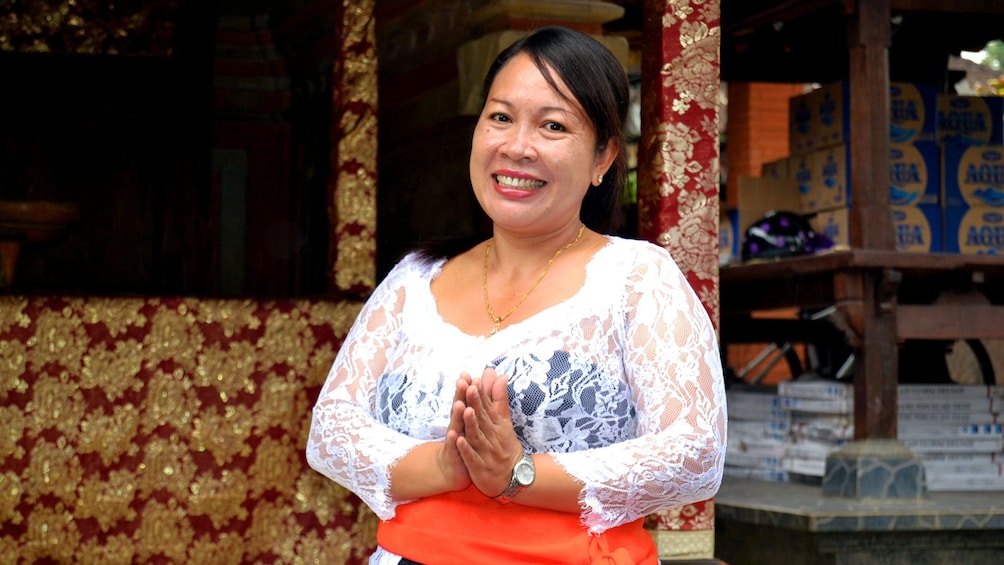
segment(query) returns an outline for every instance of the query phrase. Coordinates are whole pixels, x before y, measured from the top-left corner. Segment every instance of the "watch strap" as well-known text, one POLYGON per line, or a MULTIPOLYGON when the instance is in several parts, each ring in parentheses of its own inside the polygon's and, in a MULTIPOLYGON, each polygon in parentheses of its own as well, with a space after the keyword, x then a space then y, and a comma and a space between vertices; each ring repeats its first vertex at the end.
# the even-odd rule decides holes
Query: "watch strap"
POLYGON ((514 466, 510 483, 508 487, 499 495, 493 499, 500 504, 507 504, 511 502, 514 497, 525 490, 530 485, 521 483, 518 478, 517 471, 518 467, 522 464, 528 464, 533 468, 533 461, 529 453, 524 453, 523 457, 514 466))

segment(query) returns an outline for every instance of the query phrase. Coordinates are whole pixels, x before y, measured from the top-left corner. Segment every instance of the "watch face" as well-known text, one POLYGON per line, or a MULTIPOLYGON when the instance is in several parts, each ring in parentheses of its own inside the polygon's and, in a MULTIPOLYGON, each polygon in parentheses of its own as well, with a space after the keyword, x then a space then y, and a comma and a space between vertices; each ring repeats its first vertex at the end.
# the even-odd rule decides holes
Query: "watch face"
POLYGON ((533 465, 525 461, 521 461, 515 466, 514 473, 515 477, 518 482, 523 485, 529 485, 534 481, 535 471, 533 465))

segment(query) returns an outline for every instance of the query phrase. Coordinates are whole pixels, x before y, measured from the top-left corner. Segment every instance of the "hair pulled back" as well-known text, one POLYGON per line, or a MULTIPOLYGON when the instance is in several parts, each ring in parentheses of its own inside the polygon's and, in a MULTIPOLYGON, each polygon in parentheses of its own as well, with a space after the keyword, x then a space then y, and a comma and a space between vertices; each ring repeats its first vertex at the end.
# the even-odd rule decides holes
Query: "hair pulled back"
POLYGON ((546 80, 559 95, 558 80, 565 85, 576 103, 583 109, 595 132, 597 143, 596 152, 603 151, 609 143, 616 144, 617 152, 614 161, 599 186, 590 186, 584 198, 579 217, 587 227, 600 233, 610 234, 618 229, 622 220, 621 199, 627 177, 626 143, 624 128, 630 97, 627 77, 621 64, 608 48, 588 35, 562 27, 548 26, 537 30, 503 50, 494 61, 485 78, 483 96, 487 96, 500 70, 517 55, 524 53, 531 58, 546 80))

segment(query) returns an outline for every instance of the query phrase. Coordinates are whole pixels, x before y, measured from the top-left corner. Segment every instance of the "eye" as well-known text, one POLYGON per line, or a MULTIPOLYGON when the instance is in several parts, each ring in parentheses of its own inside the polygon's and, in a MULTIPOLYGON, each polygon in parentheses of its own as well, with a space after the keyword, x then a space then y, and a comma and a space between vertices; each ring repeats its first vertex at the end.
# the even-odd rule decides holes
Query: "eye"
POLYGON ((566 131, 566 128, 561 124, 557 122, 551 121, 545 124, 545 128, 549 131, 556 132, 561 132, 566 131))
POLYGON ((497 112, 489 115, 489 120, 503 123, 507 123, 511 122, 511 118, 507 115, 503 113, 497 112))

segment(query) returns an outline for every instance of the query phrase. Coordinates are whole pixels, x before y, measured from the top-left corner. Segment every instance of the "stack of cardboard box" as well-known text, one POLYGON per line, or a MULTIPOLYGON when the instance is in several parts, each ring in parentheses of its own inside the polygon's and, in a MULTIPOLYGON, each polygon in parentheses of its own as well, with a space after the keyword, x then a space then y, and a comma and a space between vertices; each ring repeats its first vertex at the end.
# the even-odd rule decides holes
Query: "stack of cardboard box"
MULTIPOLYGON (((1004 98, 939 94, 933 85, 893 82, 890 86, 890 117, 889 201, 898 250, 905 252, 943 252, 969 254, 1004 254, 1004 98)), ((789 157, 765 164, 760 177, 771 180, 773 195, 760 188, 745 191, 740 178, 738 210, 723 213, 723 256, 735 260, 745 227, 742 221, 744 207, 763 208, 763 200, 772 201, 767 207, 791 206, 790 195, 780 193, 797 192, 797 209, 792 210, 809 216, 813 227, 840 246, 850 246, 849 219, 852 202, 850 139, 850 96, 847 81, 827 84, 806 94, 789 99, 789 157)))
MULTIPOLYGON (((853 440, 853 386, 849 383, 827 380, 781 381, 776 387, 733 387, 727 392, 730 424, 725 471, 726 475, 782 482, 793 481, 819 484, 824 476, 826 457, 853 440)), ((980 385, 927 385, 906 384, 898 386, 898 439, 923 460, 928 491, 984 490, 1004 492, 1004 387, 980 385)))
POLYGON ((948 384, 944 385, 899 385, 898 390, 898 438, 924 461, 927 485, 929 491, 970 490, 1004 490, 1004 430, 1001 423, 1001 413, 1004 409, 1004 387, 993 386, 948 384))
POLYGON ((793 481, 819 484, 824 474, 826 457, 833 451, 847 444, 853 437, 853 387, 848 383, 821 380, 817 381, 783 381, 775 387, 731 388, 728 393, 729 429, 725 471, 727 475, 775 481, 793 481))

